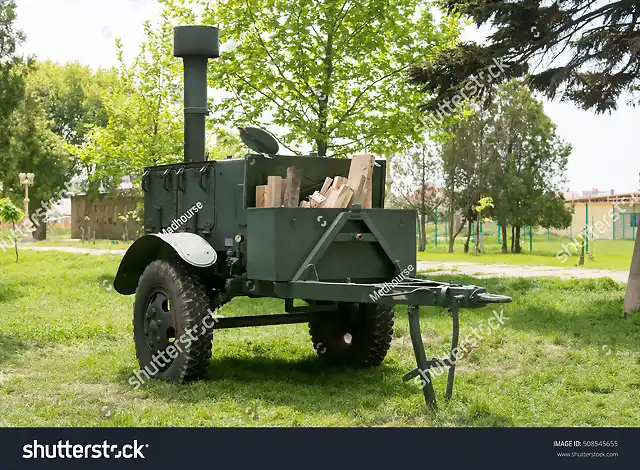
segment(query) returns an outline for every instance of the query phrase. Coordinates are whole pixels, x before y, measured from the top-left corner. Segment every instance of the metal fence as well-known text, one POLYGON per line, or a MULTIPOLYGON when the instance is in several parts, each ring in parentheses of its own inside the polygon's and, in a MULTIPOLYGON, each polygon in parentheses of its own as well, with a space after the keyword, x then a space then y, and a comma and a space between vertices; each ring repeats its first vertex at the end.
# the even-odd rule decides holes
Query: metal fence
POLYGON ((614 222, 612 228, 612 239, 630 239, 635 240, 638 224, 640 221, 640 213, 621 213, 619 218, 614 222))

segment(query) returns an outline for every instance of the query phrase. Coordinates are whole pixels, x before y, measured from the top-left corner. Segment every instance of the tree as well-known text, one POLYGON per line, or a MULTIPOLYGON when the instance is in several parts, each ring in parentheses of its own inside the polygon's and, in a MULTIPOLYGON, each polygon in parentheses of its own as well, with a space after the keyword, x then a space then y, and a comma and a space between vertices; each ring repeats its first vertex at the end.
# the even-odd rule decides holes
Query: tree
POLYGON ((418 236, 418 251, 423 252, 426 248, 426 227, 429 215, 434 213, 439 202, 438 191, 434 183, 439 173, 439 165, 436 154, 425 142, 417 146, 414 150, 404 155, 397 156, 393 159, 391 171, 391 178, 393 182, 392 195, 392 204, 396 207, 409 208, 417 211, 418 236))
POLYGON ((38 101, 51 120, 50 129, 71 145, 80 145, 84 143, 91 129, 95 127, 105 127, 108 122, 108 116, 104 101, 104 95, 115 83, 115 76, 113 72, 100 69, 94 72, 90 67, 76 63, 59 64, 48 61, 35 63, 35 69, 29 78, 32 98, 38 101))
POLYGON ((420 99, 419 94, 405 82, 405 73, 419 58, 434 55, 439 49, 452 44, 458 35, 458 22, 453 17, 437 24, 430 2, 423 0, 400 0, 391 3, 384 0, 366 0, 362 2, 347 0, 316 1, 310 0, 261 0, 206 2, 200 1, 164 0, 167 9, 183 23, 197 22, 193 10, 199 3, 203 11, 200 23, 218 26, 221 31, 222 55, 210 65, 210 86, 226 91, 213 104, 213 119, 222 125, 251 124, 267 127, 276 126, 278 138, 285 147, 292 149, 309 144, 321 155, 342 155, 359 148, 383 155, 409 149, 412 143, 421 141, 422 134, 415 111, 420 99))
POLYGON ((475 239, 474 254, 476 255, 480 254, 484 254, 484 242, 483 235, 480 230, 480 228, 482 221, 482 213, 487 210, 495 207, 492 197, 482 197, 478 202, 477 206, 475 206, 475 210, 477 214, 477 218, 475 239))
POLYGON ((484 138, 487 119, 479 110, 469 107, 460 118, 452 121, 448 126, 449 133, 445 136, 441 154, 445 185, 444 195, 446 203, 449 208, 449 252, 453 254, 455 239, 464 227, 468 227, 466 239, 464 246, 464 252, 468 254, 471 235, 471 228, 475 213, 475 206, 477 202, 488 190, 487 167, 484 163, 484 138), (456 227, 457 214, 460 214, 461 223, 456 227))
POLYGON ((16 225, 21 221, 24 216, 23 212, 7 198, 2 198, 0 201, 0 221, 6 223, 11 223, 15 250, 16 262, 20 261, 19 260, 18 247, 17 241, 18 237, 16 235, 16 225))
MULTIPOLYGON (((503 237, 503 252, 507 252, 507 226, 512 225, 511 252, 520 253, 520 233, 522 225, 567 226, 570 222, 570 213, 564 206, 564 201, 558 190, 563 180, 570 148, 555 134, 555 126, 545 114, 541 103, 533 98, 530 91, 518 81, 510 81, 496 88, 482 100, 468 101, 462 116, 450 125, 450 139, 446 142, 442 153, 447 199, 464 215, 468 228, 465 251, 469 251, 472 220, 477 217, 475 241, 476 253, 480 244, 478 201, 487 195, 495 204, 495 208, 486 203, 487 212, 493 215, 501 226, 503 237)), ((452 231, 454 237, 450 239, 451 251, 456 233, 452 231)))
POLYGON ((24 40, 24 34, 20 31, 15 29, 14 24, 16 17, 16 4, 14 0, 0 2, 0 183, 2 183, 2 195, 7 195, 6 178, 17 171, 16 162, 11 159, 6 150, 10 143, 11 135, 9 122, 14 111, 24 96, 24 75, 15 71, 25 61, 16 53, 16 49, 24 40))
POLYGON ((25 94, 8 121, 8 130, 11 136, 5 155, 12 163, 12 170, 2 180, 4 193, 16 203, 22 200, 23 188, 19 182, 18 172, 33 172, 36 176, 36 181, 30 193, 31 207, 34 211, 30 216, 35 226, 34 237, 42 241, 46 236, 46 208, 56 201, 50 201, 53 196, 60 193, 65 183, 71 179, 72 173, 69 153, 63 138, 51 130, 51 121, 34 90, 33 73, 33 65, 21 65, 13 72, 21 74, 25 84, 25 94))
POLYGON ((237 157, 245 155, 247 153, 247 149, 245 145, 241 140, 238 135, 231 132, 223 128, 219 128, 215 130, 215 145, 209 152, 209 159, 214 160, 218 160, 230 157, 237 157))
MULTIPOLYGON (((425 65, 413 69, 412 78, 436 96, 427 103, 427 109, 458 94, 468 76, 477 74, 495 60, 503 65, 500 80, 523 76, 532 68, 538 67, 537 73, 531 73, 527 82, 551 99, 558 98, 572 101, 582 108, 600 113, 616 109, 622 97, 628 95, 636 102, 640 84, 640 8, 637 2, 625 0, 602 2, 595 0, 570 0, 548 4, 537 1, 518 2, 487 0, 449 0, 441 2, 453 14, 469 16, 478 26, 489 25, 493 31, 486 44, 481 45, 470 43, 440 51, 435 58, 427 58, 425 65)), ((632 259, 624 306, 625 313, 640 310, 640 242, 636 242, 632 259)), ((640 228, 636 240, 640 239, 640 228)))
MULTIPOLYGON (((512 224, 512 252, 521 253, 520 234, 522 226, 532 225, 567 227, 570 223, 570 211, 564 207, 564 201, 560 193, 560 187, 563 182, 571 146, 562 141, 556 134, 556 126, 544 112, 542 103, 533 97, 530 90, 518 80, 512 80, 496 88, 492 102, 486 109, 491 119, 491 126, 486 135, 485 147, 490 154, 489 181, 493 188, 491 192, 496 204, 495 215, 506 239, 506 227, 512 224), (552 206, 555 212, 549 211, 552 206)), ((503 252, 507 251, 504 239, 503 252)))
POLYGON ((173 57, 173 28, 166 15, 156 30, 148 21, 144 26, 146 38, 132 64, 126 64, 123 58, 123 48, 120 42, 116 41, 119 64, 115 71, 115 77, 112 84, 103 97, 108 123, 103 127, 94 126, 74 151, 75 155, 87 168, 87 177, 90 183, 90 193, 94 198, 100 189, 108 191, 116 189, 124 176, 141 174, 144 167, 180 162, 183 149, 183 114, 181 102, 182 87, 180 62, 173 57))

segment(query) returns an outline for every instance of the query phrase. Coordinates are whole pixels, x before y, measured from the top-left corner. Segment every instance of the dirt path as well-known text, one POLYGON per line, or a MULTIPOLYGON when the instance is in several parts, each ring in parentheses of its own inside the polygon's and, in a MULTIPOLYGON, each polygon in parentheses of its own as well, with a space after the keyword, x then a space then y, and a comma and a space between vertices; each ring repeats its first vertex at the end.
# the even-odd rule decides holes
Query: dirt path
POLYGON ((565 279, 578 278, 590 278, 609 277, 618 282, 627 282, 629 273, 626 271, 617 271, 590 269, 566 268, 562 268, 543 266, 531 266, 496 264, 485 264, 462 262, 419 261, 418 264, 418 271, 426 270, 434 272, 434 274, 459 274, 472 275, 476 277, 556 277, 565 279))
MULTIPOLYGON (((618 271, 570 268, 561 268, 541 266, 530 266, 495 264, 485 264, 461 262, 419 261, 418 266, 418 271, 429 271, 435 274, 463 274, 478 277, 556 277, 565 279, 578 278, 590 278, 609 277, 618 282, 628 282, 628 271, 618 271)), ((105 255, 124 255, 127 250, 106 250, 75 247, 35 246, 21 245, 20 249, 39 251, 56 251, 80 254, 105 255)))
POLYGON ((44 246, 38 246, 20 245, 20 250, 45 251, 55 251, 79 254, 86 254, 99 255, 112 254, 121 256, 125 254, 127 250, 107 250, 95 249, 76 247, 66 247, 44 246))

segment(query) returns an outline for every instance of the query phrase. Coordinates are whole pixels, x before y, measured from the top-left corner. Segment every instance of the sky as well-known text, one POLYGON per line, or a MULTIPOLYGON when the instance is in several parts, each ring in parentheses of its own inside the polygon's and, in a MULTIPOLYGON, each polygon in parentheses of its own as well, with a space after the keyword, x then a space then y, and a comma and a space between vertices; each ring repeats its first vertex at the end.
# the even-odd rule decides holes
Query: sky
MULTIPOLYGON (((40 59, 60 62, 77 61, 95 68, 113 66, 116 60, 114 38, 122 38, 125 50, 125 57, 132 58, 143 38, 142 24, 146 20, 156 21, 159 17, 161 8, 155 0, 17 0, 18 8, 17 26, 26 33, 27 39, 21 49, 23 53, 34 55, 40 59)), ((563 102, 551 102, 544 100, 545 111, 556 124, 558 134, 573 146, 573 151, 569 159, 566 188, 579 192, 594 189, 601 191, 614 190, 618 193, 640 190, 640 108, 631 108, 623 104, 610 115, 596 115, 592 112, 580 110, 571 103, 563 102)), ((467 30, 464 37, 477 39, 482 32, 467 30)))

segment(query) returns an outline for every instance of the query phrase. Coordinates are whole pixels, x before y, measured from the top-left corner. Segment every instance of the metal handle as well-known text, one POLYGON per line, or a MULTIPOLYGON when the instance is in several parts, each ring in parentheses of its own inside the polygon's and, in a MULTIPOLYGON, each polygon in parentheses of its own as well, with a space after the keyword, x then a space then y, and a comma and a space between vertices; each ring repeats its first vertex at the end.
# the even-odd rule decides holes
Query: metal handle
POLYGON ((177 186, 180 191, 184 192, 185 190, 184 186, 180 184, 182 180, 183 181, 185 170, 184 168, 181 168, 177 170, 176 174, 177 186))
POLYGON ((473 299, 481 303, 508 303, 512 302, 512 298, 507 296, 485 293, 480 293, 473 297, 473 299))
POLYGON ((167 186, 167 176, 171 173, 171 169, 168 169, 164 171, 162 176, 163 178, 163 188, 166 190, 164 191, 168 191, 170 190, 167 186))
POLYGON ((199 186, 206 192, 208 191, 208 187, 203 184, 203 180, 206 175, 208 179, 208 173, 209 165, 205 165, 199 170, 200 174, 199 186))
POLYGON ((151 171, 147 170, 143 173, 141 183, 141 190, 142 188, 143 192, 147 192, 148 190, 149 189, 145 186, 148 178, 150 174, 150 172, 151 171))

